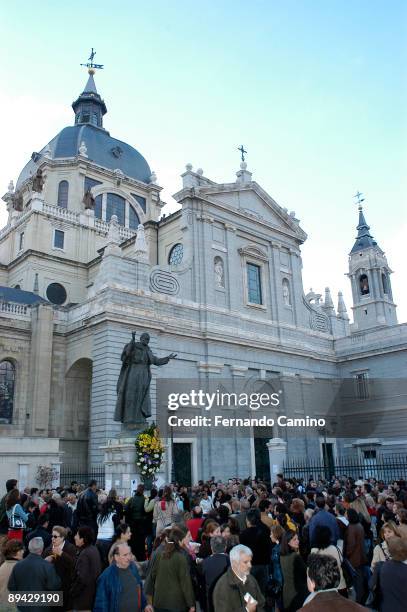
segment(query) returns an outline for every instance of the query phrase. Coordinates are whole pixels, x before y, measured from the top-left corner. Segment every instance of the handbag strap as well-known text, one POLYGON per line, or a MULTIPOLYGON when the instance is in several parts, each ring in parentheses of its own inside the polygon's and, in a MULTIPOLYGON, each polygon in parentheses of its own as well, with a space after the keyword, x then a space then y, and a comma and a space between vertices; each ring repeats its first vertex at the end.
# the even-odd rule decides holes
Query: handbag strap
POLYGON ((381 543, 380 546, 381 549, 383 553, 386 560, 390 560, 391 558, 389 552, 385 550, 385 549, 383 545, 385 543, 381 543))

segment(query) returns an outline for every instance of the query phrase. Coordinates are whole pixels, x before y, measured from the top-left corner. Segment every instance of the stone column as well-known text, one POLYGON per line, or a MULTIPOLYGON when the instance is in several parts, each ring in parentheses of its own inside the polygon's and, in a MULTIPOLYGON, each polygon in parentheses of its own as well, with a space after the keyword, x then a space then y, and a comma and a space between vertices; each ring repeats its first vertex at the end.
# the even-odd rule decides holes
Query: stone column
POLYGON ((302 284, 301 259, 300 253, 291 248, 289 249, 290 255, 290 267, 292 272, 290 289, 291 291, 291 304, 293 311, 293 322, 297 327, 299 324, 299 314, 303 308, 302 301, 302 297, 303 293, 302 284))
POLYGON ((53 332, 53 310, 51 305, 43 304, 31 307, 31 316, 32 333, 31 342, 30 371, 30 393, 29 408, 30 418, 27 429, 29 434, 48 436, 49 421, 50 395, 52 364, 53 332))
POLYGON ((271 241, 269 249, 270 263, 270 286, 272 294, 271 301, 272 299, 271 310, 271 319, 274 321, 285 321, 285 316, 283 305, 281 279, 282 277, 280 267, 280 243, 275 241, 271 241))
POLYGON ((279 473, 283 473, 284 463, 287 457, 287 443, 283 439, 279 438, 271 438, 267 444, 268 452, 269 450, 270 473, 270 477, 271 483, 276 482, 276 475, 279 473))
POLYGON ((233 225, 229 224, 225 224, 225 228, 226 232, 225 237, 225 244, 227 251, 224 264, 228 271, 225 274, 226 278, 225 287, 227 291, 228 304, 231 311, 240 311, 243 302, 242 289, 242 276, 241 262, 239 261, 238 248, 236 238, 236 232, 237 228, 233 225))
POLYGON ((89 430, 89 461, 91 466, 99 466, 104 457, 100 447, 106 444, 108 438, 113 437, 121 431, 121 424, 113 420, 117 394, 116 388, 121 366, 120 358, 124 345, 131 340, 129 329, 116 323, 105 321, 94 328, 93 337, 92 358, 93 362, 91 404, 89 430))

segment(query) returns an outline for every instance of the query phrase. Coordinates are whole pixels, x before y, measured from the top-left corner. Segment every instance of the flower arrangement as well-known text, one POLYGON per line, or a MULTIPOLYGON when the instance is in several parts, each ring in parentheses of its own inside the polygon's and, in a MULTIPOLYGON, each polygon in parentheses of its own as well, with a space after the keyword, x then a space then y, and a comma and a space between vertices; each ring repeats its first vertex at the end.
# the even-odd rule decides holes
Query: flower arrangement
POLYGON ((135 441, 136 451, 136 464, 139 468, 141 475, 145 478, 151 478, 160 469, 162 462, 163 455, 165 451, 163 443, 159 435, 159 431, 154 423, 153 424, 138 434, 138 435, 135 441))

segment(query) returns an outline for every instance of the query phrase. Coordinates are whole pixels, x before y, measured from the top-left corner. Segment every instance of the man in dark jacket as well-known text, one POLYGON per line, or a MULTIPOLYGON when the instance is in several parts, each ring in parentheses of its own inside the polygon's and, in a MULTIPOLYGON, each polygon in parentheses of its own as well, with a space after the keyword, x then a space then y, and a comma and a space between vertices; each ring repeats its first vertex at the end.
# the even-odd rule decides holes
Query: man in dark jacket
MULTIPOLYGON (((37 537, 31 539, 28 546, 29 552, 28 556, 24 559, 20 561, 13 567, 8 583, 8 590, 11 592, 20 591, 24 592, 31 591, 39 591, 54 592, 59 590, 61 585, 60 579, 57 575, 55 569, 52 564, 42 559, 41 555, 43 551, 44 544, 42 538, 37 537)), ((19 612, 45 612, 49 607, 37 606, 17 606, 19 612)))
POLYGON ((246 520, 247 528, 240 533, 240 543, 248 547, 252 552, 252 565, 251 574, 255 577, 262 592, 264 593, 266 588, 268 573, 268 567, 270 563, 271 551, 270 529, 262 522, 259 508, 252 508, 247 513, 246 520))
POLYGON ((145 508, 144 485, 139 484, 136 491, 133 496, 126 505, 125 510, 125 518, 131 529, 132 535, 130 542, 130 545, 133 553, 138 561, 145 561, 145 555, 145 508))
POLYGON ((250 574, 252 554, 249 548, 240 544, 232 548, 230 552, 231 567, 218 580, 214 590, 213 599, 215 612, 264 612, 265 599, 261 591, 255 578, 250 574))
POLYGON ((306 599, 303 606, 298 612, 359 612, 366 611, 366 608, 340 595, 336 589, 339 585, 340 581, 340 575, 338 563, 333 557, 326 555, 311 554, 308 559, 307 583, 310 594, 306 599))
POLYGON ((204 579, 207 604, 207 608, 208 612, 214 612, 213 599, 213 591, 219 578, 226 572, 230 565, 229 556, 225 553, 227 543, 225 538, 221 536, 213 536, 210 541, 212 555, 204 559, 201 565, 201 568, 204 579))
POLYGON ((143 591, 142 582, 135 565, 132 561, 132 553, 130 547, 124 543, 114 547, 113 551, 113 562, 101 575, 98 580, 95 603, 93 608, 93 612, 118 612, 122 610, 128 610, 134 612, 153 612, 152 606, 148 605, 143 591))
POLYGON ((97 488, 97 480, 90 480, 88 487, 80 496, 77 504, 76 513, 76 527, 86 526, 91 528, 94 533, 94 541, 96 541, 98 528, 97 528, 98 500, 96 492, 97 488))
POLYGON ((42 538, 44 545, 44 549, 49 548, 52 542, 52 537, 48 530, 49 522, 49 518, 47 514, 43 514, 39 516, 38 523, 35 529, 28 534, 26 539, 27 545, 31 539, 36 538, 42 538))
POLYGON ((339 530, 335 516, 325 509, 326 505, 325 497, 320 496, 316 498, 316 510, 309 523, 309 534, 311 547, 315 546, 314 536, 317 525, 329 527, 331 534, 331 544, 336 545, 339 535, 339 530))
POLYGON ((92 544, 93 540, 93 530, 87 526, 81 526, 78 530, 74 538, 75 544, 79 551, 76 562, 74 579, 72 583, 71 592, 74 610, 92 610, 96 591, 96 583, 101 571, 101 558, 98 549, 92 544))

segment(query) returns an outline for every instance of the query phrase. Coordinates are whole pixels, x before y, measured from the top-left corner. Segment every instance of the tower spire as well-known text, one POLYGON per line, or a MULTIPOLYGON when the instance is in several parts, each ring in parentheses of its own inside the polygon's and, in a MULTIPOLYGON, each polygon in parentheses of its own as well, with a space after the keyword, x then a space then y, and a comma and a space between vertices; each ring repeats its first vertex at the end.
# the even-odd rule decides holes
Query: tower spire
POLYGON ((370 233, 370 227, 367 223, 364 215, 362 203, 366 200, 360 196, 364 195, 358 191, 353 197, 358 199, 357 200, 359 215, 358 224, 356 228, 358 233, 357 234, 356 241, 351 251, 351 253, 365 249, 371 247, 377 246, 377 242, 375 241, 373 237, 370 233))
POLYGON ((98 127, 103 128, 103 116, 107 113, 107 108, 104 102, 98 92, 95 84, 94 77, 96 70, 103 69, 104 65, 94 63, 94 58, 97 52, 92 48, 88 61, 80 65, 88 68, 88 80, 82 93, 72 105, 75 115, 75 124, 89 124, 98 127))
MULTIPOLYGON (((358 191, 356 195, 359 214, 356 241, 349 255, 349 277, 351 281, 353 304, 352 308, 354 321, 352 329, 357 330, 367 329, 385 325, 397 325, 396 306, 393 300, 390 281, 391 271, 384 253, 370 233, 370 228, 365 219, 362 204, 364 199, 358 191)), ((338 316, 344 319, 345 311, 340 303, 341 313, 338 305, 338 316)))

